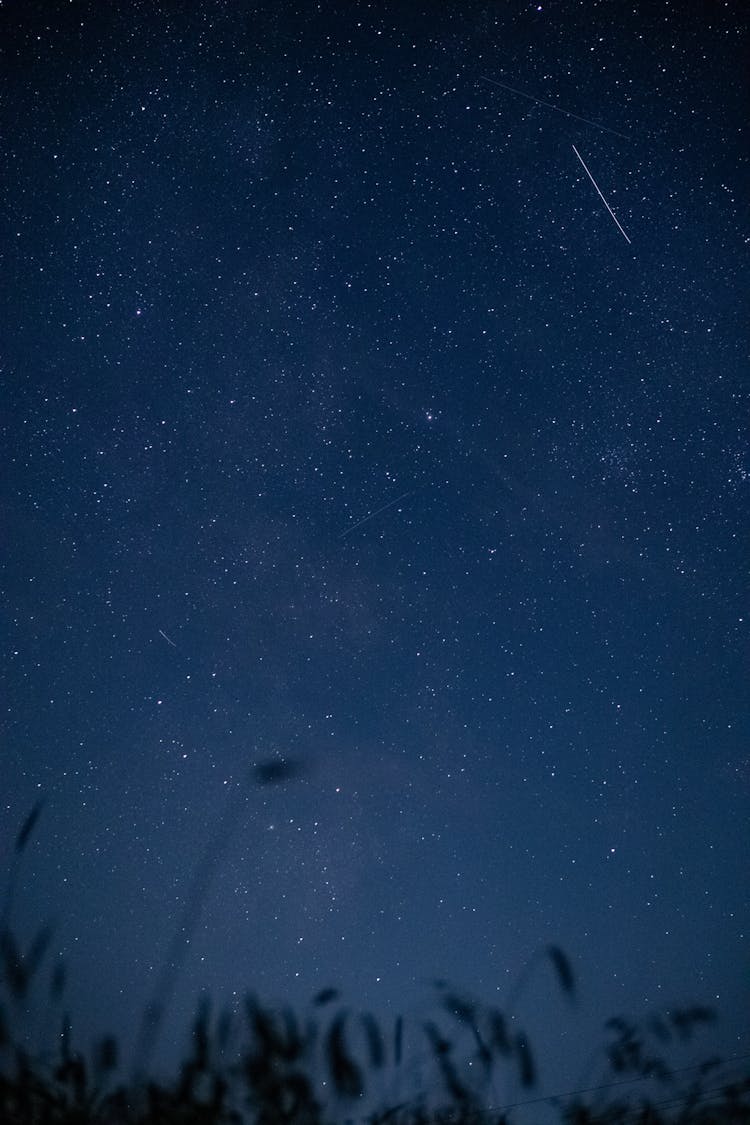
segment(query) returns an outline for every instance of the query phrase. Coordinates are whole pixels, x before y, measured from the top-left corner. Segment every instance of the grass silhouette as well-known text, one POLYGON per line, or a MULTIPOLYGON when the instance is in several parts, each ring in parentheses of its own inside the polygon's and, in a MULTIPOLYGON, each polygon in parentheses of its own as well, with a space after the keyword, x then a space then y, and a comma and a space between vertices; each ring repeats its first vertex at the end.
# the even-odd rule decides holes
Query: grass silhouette
MULTIPOLYGON (((160 979, 137 1044, 139 1062, 128 1081, 120 1076, 120 1050, 114 1036, 102 1037, 87 1057, 75 1048, 70 1020, 63 1014, 54 1055, 29 1053, 15 1031, 32 987, 39 987, 53 928, 42 926, 24 950, 11 932, 12 910, 23 855, 44 807, 40 800, 22 823, 14 844, 0 930, 0 1121, 5 1125, 323 1125, 341 1121, 366 1121, 374 1125, 508 1125, 523 1105, 527 1121, 535 1103, 555 1104, 561 1125, 747 1125, 750 1120, 750 1075, 729 1082, 719 1059, 674 1072, 662 1056, 669 1044, 686 1041, 715 1017, 710 1009, 698 1005, 656 1016, 639 1025, 619 1016, 607 1021, 605 1049, 611 1080, 602 1086, 553 1098, 532 1098, 537 1080, 536 1060, 530 1041, 509 1011, 487 1005, 436 980, 428 1018, 411 1022, 400 1016, 387 1028, 370 1013, 351 1010, 333 986, 318 993, 305 1013, 270 1009, 248 993, 241 1016, 227 1009, 215 1013, 208 998, 200 1000, 191 1029, 190 1052, 172 1081, 150 1080, 145 1070, 160 1022, 178 981, 174 969, 160 979), (430 1061, 433 1077, 420 1095, 373 1110, 365 1107, 375 1079, 384 1075, 399 1079, 411 1071, 408 1047, 415 1065, 430 1061), (498 1070, 512 1073, 527 1099, 513 1106, 496 1106, 493 1081, 498 1070), (657 1092, 650 1099, 630 1092, 649 1078, 657 1092)), ((231 817, 209 843, 193 879, 180 926, 192 932, 211 878, 233 829, 231 817)), ((510 993, 515 1003, 533 971, 548 964, 561 993, 573 999, 577 989, 570 960, 558 946, 549 946, 534 953, 510 993)), ((298 771, 297 765, 277 760, 254 767, 253 782, 259 785, 284 783, 298 771)), ((47 991, 52 1006, 59 1005, 67 991, 64 965, 53 966, 47 991)))

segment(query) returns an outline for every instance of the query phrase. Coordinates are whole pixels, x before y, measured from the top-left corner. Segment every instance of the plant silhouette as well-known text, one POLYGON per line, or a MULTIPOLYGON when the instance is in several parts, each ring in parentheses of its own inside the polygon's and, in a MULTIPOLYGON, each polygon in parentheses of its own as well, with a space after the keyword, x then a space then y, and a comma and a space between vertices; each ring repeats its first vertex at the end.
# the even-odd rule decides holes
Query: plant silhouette
MULTIPOLYGON (((38 802, 24 821, 15 841, 0 930, 0 1121, 12 1125, 323 1125, 339 1121, 366 1121, 374 1125, 498 1125, 511 1122, 519 1106, 493 1106, 490 1094, 496 1068, 511 1069, 525 1094, 537 1088, 537 1061, 528 1037, 508 1011, 486 1005, 441 981, 435 982, 430 1017, 413 1024, 400 1015, 388 1029, 370 1013, 350 1009, 334 986, 320 991, 302 1016, 289 1009, 271 1010, 249 993, 241 1016, 227 1010, 215 1014, 208 997, 200 998, 190 1033, 191 1050, 172 1082, 156 1082, 140 1070, 127 1081, 121 1079, 119 1042, 109 1034, 98 1041, 87 1058, 75 1048, 70 1018, 63 1013, 55 1053, 33 1056, 17 1035, 25 1000, 39 983, 52 936, 52 926, 41 926, 25 950, 12 933, 12 907, 22 857, 39 822, 44 802, 38 802), (376 1074, 399 1074, 408 1066, 407 1043, 417 1054, 426 1052, 434 1065, 435 1081, 412 1097, 373 1109, 366 1101, 376 1074)), ((672 1043, 689 1040, 715 1016, 708 1007, 697 1005, 636 1021, 617 1015, 606 1022, 604 1051, 612 1081, 592 1090, 543 1099, 556 1106, 562 1125, 745 1125, 750 1119, 750 1074, 728 1081, 720 1059, 710 1059, 686 1072, 671 1070, 661 1052, 672 1043), (651 1080, 657 1095, 634 1097, 625 1087, 641 1087, 643 1078, 651 1080)), ((531 972, 548 961, 560 991, 572 1000, 576 997, 575 975, 568 956, 554 944, 535 952, 511 992, 515 1004, 531 972)), ((231 822, 208 845, 194 883, 189 909, 198 912, 231 822)), ((284 783, 299 771, 281 760, 255 767, 253 779, 259 785, 284 783)), ((59 1004, 66 992, 65 966, 52 965, 48 994, 51 1005, 59 1004)), ((170 995, 161 982, 160 1011, 146 1015, 145 1026, 159 1018, 170 995)))

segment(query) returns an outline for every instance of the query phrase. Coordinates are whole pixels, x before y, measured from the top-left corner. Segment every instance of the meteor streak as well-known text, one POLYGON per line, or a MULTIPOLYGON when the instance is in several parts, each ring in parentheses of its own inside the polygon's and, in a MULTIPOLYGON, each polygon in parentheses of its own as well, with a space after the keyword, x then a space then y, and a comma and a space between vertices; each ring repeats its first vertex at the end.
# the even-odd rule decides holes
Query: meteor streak
POLYGON ((579 153, 575 145, 573 145, 573 150, 579 160, 601 199, 611 216, 626 241, 631 245, 631 241, 626 233, 603 195, 592 175, 579 153))

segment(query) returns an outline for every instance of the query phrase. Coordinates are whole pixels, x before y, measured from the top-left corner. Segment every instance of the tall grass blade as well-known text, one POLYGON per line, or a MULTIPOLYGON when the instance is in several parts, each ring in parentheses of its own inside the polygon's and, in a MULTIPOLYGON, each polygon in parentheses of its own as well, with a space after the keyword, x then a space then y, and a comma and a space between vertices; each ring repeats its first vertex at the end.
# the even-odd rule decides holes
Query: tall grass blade
POLYGON ((25 966, 27 975, 29 982, 36 973, 42 962, 49 946, 53 932, 51 926, 46 926, 39 931, 33 941, 25 960, 25 966))
POLYGON ((506 1057, 512 1054, 513 1049, 506 1025, 506 1021, 503 1013, 498 1010, 492 1009, 489 1014, 489 1019, 491 1031, 491 1042, 493 1047, 506 1057))
POLYGON ((460 1105, 466 1108, 471 1100, 469 1090, 460 1080, 455 1066, 451 1058, 452 1042, 444 1037, 436 1025, 430 1022, 423 1025, 425 1032, 430 1043, 443 1080, 450 1095, 460 1105))
POLYGON ((192 1061, 195 1067, 200 1070, 208 1070, 209 1060, 209 1037, 210 1003, 204 996, 200 1001, 197 1013, 193 1024, 192 1037, 193 1056, 192 1061))
POLYGON ((118 1047, 117 1040, 114 1036, 108 1035, 102 1038, 97 1044, 95 1049, 94 1062, 95 1070, 98 1076, 102 1076, 115 1070, 118 1065, 118 1047))
POLYGON ((345 1039, 344 1032, 346 1014, 344 1011, 335 1018, 328 1032, 326 1046, 326 1052, 329 1070, 334 1087, 340 1096, 348 1098, 360 1098, 364 1092, 364 1082, 361 1069, 349 1053, 345 1039))
POLYGON ((11 932, 6 928, 0 935, 0 957, 2 961, 3 976, 12 997, 18 1001, 24 998, 28 984, 28 977, 22 955, 11 932))
POLYGON ((521 1032, 516 1036, 514 1044, 519 1070, 519 1076, 522 1088, 529 1089, 535 1086, 536 1080, 536 1068, 530 1045, 524 1033, 521 1032))
POLYGON ((60 1035, 60 1051, 63 1064, 69 1060, 71 1053, 71 1033, 72 1027, 69 1013, 64 1013, 62 1020, 60 1035))
POLYGON ((20 855, 24 850, 33 832, 45 803, 45 798, 40 798, 34 805, 23 823, 18 833, 15 842, 14 849, 15 855, 20 855))
POLYGON ((716 1018, 716 1013, 714 1009, 707 1006, 695 1005, 689 1008, 677 1011, 671 1014, 672 1021, 675 1027, 684 1029, 685 1034, 688 1035, 692 1033, 694 1025, 698 1024, 715 1022, 716 1018))
POLYGON ((65 990, 66 982, 66 968, 64 962, 58 961, 54 967, 51 976, 49 992, 50 1001, 54 1003, 60 1000, 65 990))
POLYGON ((479 1009, 477 1004, 472 1001, 463 998, 454 993, 450 993, 443 998, 442 1005, 448 1013, 470 1029, 477 1047, 477 1058, 482 1065, 483 1070, 488 1073, 492 1063, 492 1057, 491 1050, 485 1042, 479 1027, 478 1014, 479 1009))
POLYGON ((475 1026, 475 1018, 476 1006, 471 1002, 463 999, 455 994, 447 994, 442 1001, 442 1005, 448 1013, 452 1015, 460 1022, 471 1026, 475 1026))
POLYGON ((293 1061, 300 1057, 305 1048, 304 1036, 295 1013, 291 1008, 285 1008, 282 1014, 285 1034, 283 1051, 285 1059, 293 1061))
POLYGON ((327 987, 317 993, 313 1000, 313 1005, 317 1007, 324 1006, 339 998, 339 991, 335 988, 331 987, 327 987))
POLYGON ((254 995, 248 994, 245 1000, 246 1017, 254 1037, 258 1042, 262 1052, 267 1056, 272 1057, 281 1053, 283 1045, 277 1033, 272 1016, 262 1007, 254 995))
POLYGON ((375 1018, 369 1013, 364 1013, 361 1018, 368 1047, 370 1064, 374 1069, 379 1069, 385 1064, 385 1045, 380 1028, 375 1018))
POLYGON ((560 947, 554 945, 550 945, 547 951, 556 973, 560 985, 563 991, 572 998, 575 996, 575 979, 571 964, 567 956, 560 947))
POLYGON ((224 1052, 229 1045, 234 1027, 234 1018, 231 1010, 226 1008, 221 1011, 218 1021, 216 1034, 217 1038, 217 1045, 220 1052, 224 1052))
POLYGON ((396 1020, 394 1032, 394 1062, 396 1066, 400 1066, 402 1061, 403 1045, 403 1028, 404 1024, 403 1017, 399 1016, 396 1020))

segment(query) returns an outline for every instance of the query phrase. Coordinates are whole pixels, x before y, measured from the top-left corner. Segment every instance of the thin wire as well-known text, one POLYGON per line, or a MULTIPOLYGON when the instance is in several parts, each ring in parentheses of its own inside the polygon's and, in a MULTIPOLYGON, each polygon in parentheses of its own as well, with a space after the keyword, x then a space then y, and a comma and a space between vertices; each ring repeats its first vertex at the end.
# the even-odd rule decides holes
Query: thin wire
POLYGON ((349 527, 339 534, 338 538, 343 538, 375 517, 393 506, 410 495, 416 490, 411 489, 373 511, 369 513, 357 522, 349 527))
MULTIPOLYGON (((652 1076, 641 1076, 636 1078, 621 1080, 596 1086, 569 1091, 553 1093, 543 1096, 502 1105, 488 1107, 486 1113, 500 1113, 535 1104, 554 1102, 556 1099, 567 1098, 649 1081, 652 1076)), ((649 1103, 655 1106, 679 1105, 685 1102, 690 1095, 686 1093, 679 1096, 674 1096, 659 1102, 649 1103)), ((701 1091, 701 1099, 724 1092, 733 1082, 728 1079, 720 1086, 701 1091)), ((717 1060, 722 1066, 750 1059, 750 1052, 717 1060)), ((672 1075, 683 1074, 693 1070, 699 1070, 704 1067, 705 1062, 671 1070, 672 1075)), ((371 1114, 356 1120, 372 1121, 371 1114)), ((633 1108, 632 1113, 641 1113, 641 1108, 633 1108)))
POLYGON ((571 118, 626 140, 631 140, 628 136, 600 123, 563 109, 549 102, 526 93, 513 87, 486 76, 480 75, 480 79, 506 90, 535 103, 546 107, 571 118))
MULTIPOLYGON (((690 1099, 690 1093, 682 1093, 684 1094, 656 1101, 650 1101, 640 1106, 630 1106, 624 1107, 624 1116, 619 1119, 623 1125, 630 1121, 634 1122, 643 1121, 643 1108, 666 1109, 684 1107, 690 1099)), ((724 1085, 701 1091, 699 1099, 695 1104, 695 1108, 706 1108, 708 1104, 717 1104, 714 1096, 725 1094, 729 1083, 725 1083, 724 1085)))
MULTIPOLYGON (((491 1112, 513 1109, 533 1104, 552 1101, 559 1098, 568 1098, 579 1095, 597 1092, 627 1085, 649 1081, 652 1076, 640 1076, 640 1077, 569 1091, 554 1093, 539 1097, 501 1106, 491 1107, 491 1112)), ((673 1070, 671 1074, 681 1074, 693 1070, 700 1070, 705 1064, 701 1063, 673 1070)), ((720 1060, 722 1065, 750 1058, 750 1053, 720 1060)), ((718 1089, 724 1089, 728 1083, 718 1089)))

